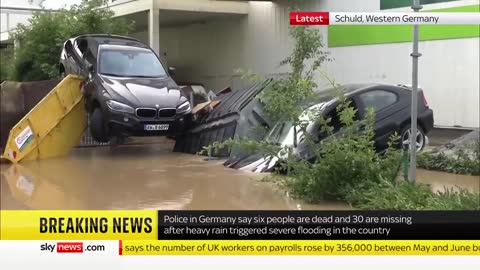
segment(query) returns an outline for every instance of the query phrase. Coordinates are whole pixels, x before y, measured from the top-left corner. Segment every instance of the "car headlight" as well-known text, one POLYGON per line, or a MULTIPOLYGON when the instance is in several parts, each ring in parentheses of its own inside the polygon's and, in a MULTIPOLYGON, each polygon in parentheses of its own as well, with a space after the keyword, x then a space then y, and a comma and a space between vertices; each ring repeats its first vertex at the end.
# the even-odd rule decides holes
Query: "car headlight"
POLYGON ((107 100, 106 103, 109 108, 110 109, 114 111, 121 112, 130 113, 134 113, 134 108, 125 104, 112 100, 107 100))
POLYGON ((190 102, 186 101, 184 102, 180 105, 177 108, 177 112, 186 112, 191 110, 190 102))

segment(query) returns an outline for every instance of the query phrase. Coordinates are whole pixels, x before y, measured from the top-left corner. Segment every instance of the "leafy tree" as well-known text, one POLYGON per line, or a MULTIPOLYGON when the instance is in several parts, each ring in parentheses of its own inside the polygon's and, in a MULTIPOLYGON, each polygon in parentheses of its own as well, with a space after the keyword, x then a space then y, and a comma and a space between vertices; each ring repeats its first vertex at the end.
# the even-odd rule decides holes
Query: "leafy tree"
POLYGON ((64 42, 68 39, 79 35, 100 33, 126 35, 129 31, 133 29, 133 22, 129 22, 124 19, 114 18, 114 12, 107 8, 101 6, 105 2, 101 0, 83 0, 82 4, 72 6, 68 9, 63 8, 57 12, 43 11, 33 13, 28 25, 19 24, 13 33, 13 37, 17 42, 15 49, 15 54, 13 78, 18 81, 28 81, 49 79, 58 76, 59 72, 58 64, 60 55, 64 42))
POLYGON ((310 99, 314 94, 314 90, 317 86, 314 81, 314 77, 323 63, 331 61, 328 51, 323 50, 324 46, 319 29, 310 27, 298 26, 289 26, 290 37, 294 40, 294 47, 290 55, 281 62, 280 65, 290 65, 291 71, 287 77, 274 80, 272 84, 262 94, 262 101, 266 104, 265 109, 268 115, 274 120, 290 121, 296 123, 303 110, 301 104, 305 101, 310 99))
POLYGON ((8 47, 0 49, 0 83, 6 80, 12 79, 10 77, 10 76, 12 72, 13 56, 13 48, 12 46, 8 46, 8 47))

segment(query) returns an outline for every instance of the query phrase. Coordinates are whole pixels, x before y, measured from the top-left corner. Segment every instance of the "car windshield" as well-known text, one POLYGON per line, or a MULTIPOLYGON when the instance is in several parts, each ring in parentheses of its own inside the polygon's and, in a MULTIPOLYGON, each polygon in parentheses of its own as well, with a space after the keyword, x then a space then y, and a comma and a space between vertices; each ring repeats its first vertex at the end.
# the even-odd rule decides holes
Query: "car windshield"
MULTIPOLYGON (((293 135, 292 131, 293 123, 290 121, 278 121, 273 127, 266 137, 266 141, 270 143, 284 143, 293 142, 293 135)), ((311 122, 315 121, 316 117, 320 116, 316 113, 323 112, 325 108, 331 104, 332 100, 328 102, 321 102, 310 107, 305 110, 300 119, 304 121, 311 122)), ((326 98, 319 98, 323 100, 329 100, 326 98)), ((310 132, 308 126, 306 131, 310 132)), ((299 131, 297 128, 297 132, 299 131)))
POLYGON ((281 144, 286 138, 289 133, 291 128, 292 128, 293 124, 292 122, 277 122, 269 133, 266 137, 266 141, 270 143, 279 143, 281 144))
POLYGON ((112 49, 108 48, 100 51, 99 67, 99 73, 105 75, 127 77, 161 77, 166 76, 166 72, 162 65, 156 56, 152 51, 145 49, 132 48, 122 49, 112 49))

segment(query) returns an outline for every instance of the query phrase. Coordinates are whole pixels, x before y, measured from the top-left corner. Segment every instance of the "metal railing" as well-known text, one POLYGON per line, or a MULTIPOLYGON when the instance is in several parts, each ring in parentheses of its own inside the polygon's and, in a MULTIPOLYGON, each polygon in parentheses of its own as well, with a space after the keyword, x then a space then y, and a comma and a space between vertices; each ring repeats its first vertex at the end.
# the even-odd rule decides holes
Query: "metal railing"
POLYGON ((79 148, 94 147, 109 146, 110 144, 109 142, 105 143, 98 142, 94 140, 92 136, 90 135, 90 131, 88 128, 87 130, 83 136, 82 137, 79 144, 75 147, 79 148))
MULTIPOLYGON (((110 144, 109 142, 105 143, 99 142, 93 139, 93 138, 91 135, 90 128, 90 124, 88 120, 87 125, 87 129, 81 138, 80 142, 76 147, 84 148, 89 147, 94 147, 109 146, 110 144)), ((87 113, 87 119, 89 119, 89 115, 87 113)))

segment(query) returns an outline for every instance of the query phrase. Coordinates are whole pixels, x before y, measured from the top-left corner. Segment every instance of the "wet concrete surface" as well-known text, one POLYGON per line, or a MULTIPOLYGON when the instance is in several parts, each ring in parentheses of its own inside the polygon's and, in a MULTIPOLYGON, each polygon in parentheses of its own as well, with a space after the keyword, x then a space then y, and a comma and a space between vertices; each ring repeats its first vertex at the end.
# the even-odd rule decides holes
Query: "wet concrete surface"
POLYGON ((94 209, 98 210, 109 209, 176 209, 248 210, 313 209, 329 209, 333 210, 350 209, 348 205, 340 203, 327 203, 319 205, 310 205, 291 199, 273 188, 269 184, 258 181, 259 175, 226 168, 221 165, 221 161, 204 161, 202 157, 186 154, 172 153, 173 143, 166 141, 161 143, 153 144, 125 146, 115 148, 105 147, 74 149, 72 154, 66 158, 27 162, 15 165, 1 164, 1 209, 42 209, 46 210, 75 209, 94 209))

